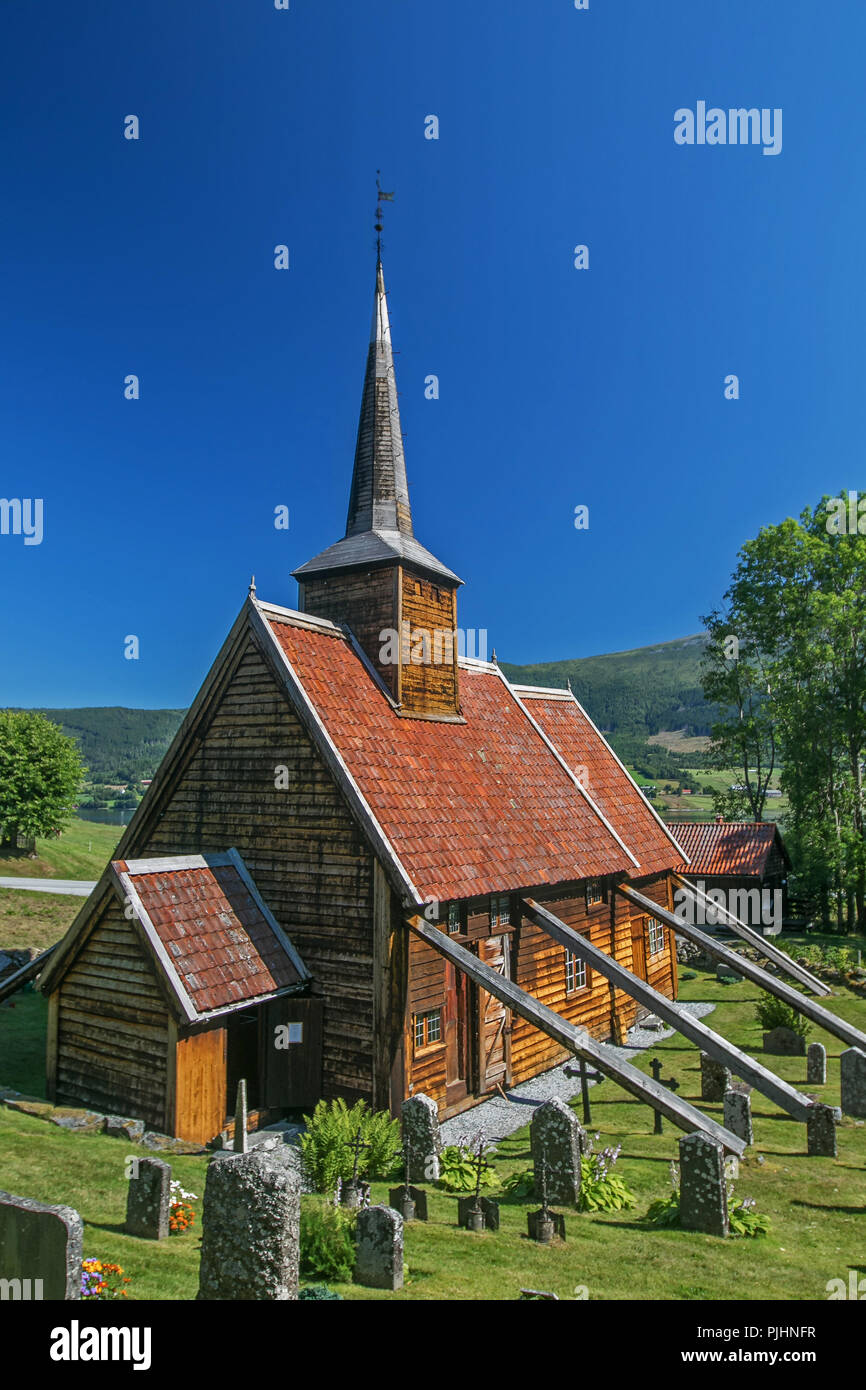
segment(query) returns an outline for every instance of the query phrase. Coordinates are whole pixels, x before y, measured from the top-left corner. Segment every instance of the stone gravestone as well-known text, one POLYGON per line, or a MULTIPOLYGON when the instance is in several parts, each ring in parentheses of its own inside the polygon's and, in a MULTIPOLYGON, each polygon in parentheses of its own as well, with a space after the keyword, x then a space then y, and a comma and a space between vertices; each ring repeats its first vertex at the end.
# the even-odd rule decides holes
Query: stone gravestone
POLYGON ((807 1084, 814 1084, 821 1085, 826 1084, 827 1074, 827 1059, 826 1049, 821 1043, 811 1043, 807 1051, 807 1084))
POLYGON ((841 1108, 844 1114, 857 1117, 866 1117, 866 1052, 856 1048, 850 1048, 841 1054, 841 1108))
POLYGON ((820 1156, 837 1157, 837 1138, 836 1129, 837 1111, 833 1106, 817 1102, 811 1109, 807 1122, 807 1152, 809 1156, 820 1156))
POLYGON ((721 1063, 714 1061, 708 1054, 701 1052, 701 1099, 712 1102, 723 1102, 725 1094, 730 1087, 731 1081, 731 1074, 728 1068, 721 1063))
POLYGON ((724 1169, 724 1149, 716 1140, 700 1133, 693 1133, 679 1140, 680 1168, 680 1223, 682 1228, 722 1237, 727 1235, 729 1230, 726 1179, 724 1169))
POLYGON ((403 1141, 407 1151, 408 1165, 407 1178, 408 1182, 435 1181, 439 1179, 439 1156, 441 1145, 437 1106, 434 1101, 421 1092, 403 1102, 401 1112, 403 1141))
POLYGON ((805 1038, 800 1034, 785 1026, 779 1026, 763 1034, 763 1052, 773 1055, 788 1056, 804 1056, 806 1052, 805 1038))
POLYGON ((7 1298, 64 1301, 81 1299, 83 1221, 78 1212, 65 1205, 51 1205, 0 1191, 0 1279, 6 1281, 7 1298))
POLYGON ((753 1132, 750 1094, 746 1091, 735 1089, 730 1089, 725 1093, 724 1102, 724 1125, 726 1129, 749 1145, 753 1144, 753 1132))
POLYGON ((125 1229, 127 1234, 157 1240, 167 1238, 169 1234, 169 1215, 171 1172, 170 1165, 157 1158, 138 1158, 128 1182, 127 1204, 125 1229))
POLYGON ((363 1286, 396 1291, 403 1287, 403 1220, 398 1212, 386 1206, 371 1206, 359 1211, 356 1226, 356 1252, 355 1281, 363 1286))
POLYGON ((581 1179, 581 1126, 574 1112, 557 1096, 540 1105, 534 1112, 530 1128, 532 1158, 536 1176, 535 1191, 541 1192, 538 1171, 542 1162, 547 1164, 547 1194, 549 1202, 576 1205, 579 1199, 581 1179))
POLYGON ((199 1300, 288 1301, 298 1298, 300 1199, 296 1165, 284 1153, 284 1145, 273 1149, 257 1148, 246 1153, 218 1152, 211 1160, 207 1174, 203 1205, 199 1300))

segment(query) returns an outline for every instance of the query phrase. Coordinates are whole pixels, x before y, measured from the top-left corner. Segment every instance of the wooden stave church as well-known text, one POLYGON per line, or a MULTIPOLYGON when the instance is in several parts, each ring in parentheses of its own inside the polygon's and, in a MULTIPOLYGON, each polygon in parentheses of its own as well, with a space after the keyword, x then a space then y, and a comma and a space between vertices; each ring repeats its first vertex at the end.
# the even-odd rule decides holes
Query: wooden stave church
POLYGON ((550 939, 521 907, 531 897, 665 995, 677 997, 676 951, 670 932, 615 891, 626 882, 669 911, 683 852, 570 691, 510 686, 496 663, 458 657, 456 645, 432 652, 424 633, 456 633, 458 577, 414 539, 383 270, 379 259, 346 531, 342 540, 297 570, 298 610, 265 603, 251 592, 105 873, 48 964, 39 985, 49 998, 48 1097, 141 1118, 153 1129, 204 1143, 225 1128, 237 1078, 246 1075, 252 1104, 267 1118, 338 1095, 397 1112, 406 1096, 424 1091, 445 1118, 470 1107, 498 1088, 528 1080, 569 1056, 558 1043, 493 997, 407 928, 416 912, 559 1014, 602 1040, 622 1041, 641 1010, 631 999, 550 939), (390 660, 381 660, 386 631, 398 634, 390 660), (280 1050, 279 1030, 301 1039, 280 1050))

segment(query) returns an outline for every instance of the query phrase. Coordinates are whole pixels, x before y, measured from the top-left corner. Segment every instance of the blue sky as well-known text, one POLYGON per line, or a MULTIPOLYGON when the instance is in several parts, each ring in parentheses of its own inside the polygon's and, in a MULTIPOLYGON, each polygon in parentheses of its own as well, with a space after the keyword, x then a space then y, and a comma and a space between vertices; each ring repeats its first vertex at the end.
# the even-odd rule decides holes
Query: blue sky
POLYGON ((0 703, 18 705, 184 706, 194 695, 242 602, 253 570, 261 597, 295 606, 294 568, 343 534, 374 281, 375 170, 398 196, 387 212, 385 261, 416 535, 461 577, 460 626, 487 629, 501 659, 525 663, 629 648, 688 635, 722 595, 742 541, 829 491, 864 486, 863 82, 866 10, 858 0, 816 3, 595 0, 581 13, 567 0, 293 0, 287 13, 268 0, 6 1, 0 12, 0 298, 0 497, 45 500, 42 544, 0 534, 0 703), (674 111, 697 104, 783 109, 783 151, 674 144, 674 111), (291 269, 274 270, 273 247, 289 245, 291 269), (574 245, 589 245, 590 270, 574 270, 574 245), (124 400, 126 374, 140 376, 141 399, 124 400), (575 505, 590 506, 589 531, 574 530, 575 505), (140 117, 140 140, 122 138, 127 114, 140 117), (290 530, 273 529, 276 505, 290 507, 290 530), (126 635, 140 637, 140 660, 123 659, 126 635), (724 399, 726 374, 739 375, 740 400, 724 399), (440 399, 424 400, 427 374, 439 375, 440 399), (440 117, 439 140, 423 138, 427 115, 440 117))

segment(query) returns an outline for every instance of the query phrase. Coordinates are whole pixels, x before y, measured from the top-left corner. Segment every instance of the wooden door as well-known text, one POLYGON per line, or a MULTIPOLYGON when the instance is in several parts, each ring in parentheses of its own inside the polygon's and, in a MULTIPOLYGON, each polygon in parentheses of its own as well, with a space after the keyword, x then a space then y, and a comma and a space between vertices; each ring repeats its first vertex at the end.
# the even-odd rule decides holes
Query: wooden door
POLYGON ((645 918, 640 918, 631 922, 632 948, 632 973, 646 982, 647 978, 645 918))
POLYGON ((323 999, 314 997, 302 998, 287 996, 269 1004, 262 1009, 263 1020, 261 1045, 264 1103, 267 1108, 288 1109, 311 1109, 321 1097, 323 999))
MULTIPOLYGON (((478 1023, 479 1091, 484 1092, 494 1089, 498 1084, 509 1083, 510 1044, 509 1013, 504 1004, 494 996, 479 988, 478 993, 478 1023)), ((505 977, 509 976, 509 937, 505 935, 480 938, 478 945, 479 959, 505 977)))
POLYGON ((176 1048, 175 1117, 171 1132, 177 1137, 193 1142, 206 1143, 220 1133, 225 1123, 227 1099, 226 1071, 227 1037, 225 1029, 213 1028, 206 1031, 179 1038, 176 1048))
POLYGON ((456 968, 451 961, 445 961, 445 989, 444 1026, 446 1085, 446 1106, 454 1105, 466 1097, 468 1090, 468 1077, 469 1057, 467 1021, 468 1015, 468 977, 456 968))

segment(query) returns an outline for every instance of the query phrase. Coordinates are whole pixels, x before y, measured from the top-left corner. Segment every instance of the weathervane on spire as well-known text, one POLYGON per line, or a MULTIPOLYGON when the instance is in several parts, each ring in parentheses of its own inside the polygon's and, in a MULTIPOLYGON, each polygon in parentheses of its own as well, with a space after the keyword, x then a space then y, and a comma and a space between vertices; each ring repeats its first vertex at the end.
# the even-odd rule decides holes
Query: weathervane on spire
POLYGON ((377 203, 375 229, 377 234, 377 259, 381 260, 383 222, 383 201, 393 201, 395 196, 394 191, 388 192, 383 190, 380 181, 381 170, 377 170, 377 203))

